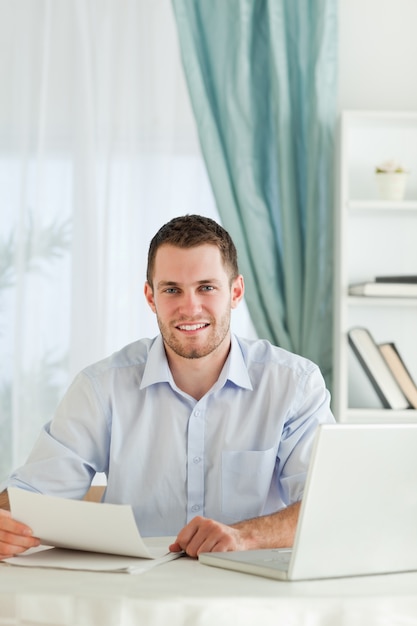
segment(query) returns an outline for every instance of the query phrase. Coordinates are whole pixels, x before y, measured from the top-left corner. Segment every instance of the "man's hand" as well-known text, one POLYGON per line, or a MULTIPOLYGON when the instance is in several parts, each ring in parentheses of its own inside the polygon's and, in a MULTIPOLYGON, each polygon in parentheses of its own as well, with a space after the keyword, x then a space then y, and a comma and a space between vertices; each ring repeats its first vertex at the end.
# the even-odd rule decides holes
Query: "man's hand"
POLYGON ((240 531, 234 528, 207 518, 201 517, 195 517, 181 530, 177 537, 175 542, 169 547, 170 551, 175 552, 183 550, 191 557, 196 557, 202 552, 209 552, 214 551, 221 552, 245 549, 245 543, 240 531))
POLYGON ((169 548, 173 553, 184 550, 188 556, 196 557, 203 552, 222 552, 240 550, 271 548, 292 547, 301 503, 297 502, 278 512, 268 515, 243 521, 229 526, 204 517, 195 517, 181 530, 175 541, 169 548))
POLYGON ((0 510, 0 560, 19 554, 32 547, 38 546, 40 543, 39 539, 33 537, 31 529, 25 525, 13 519, 9 511, 4 510, 0 510))

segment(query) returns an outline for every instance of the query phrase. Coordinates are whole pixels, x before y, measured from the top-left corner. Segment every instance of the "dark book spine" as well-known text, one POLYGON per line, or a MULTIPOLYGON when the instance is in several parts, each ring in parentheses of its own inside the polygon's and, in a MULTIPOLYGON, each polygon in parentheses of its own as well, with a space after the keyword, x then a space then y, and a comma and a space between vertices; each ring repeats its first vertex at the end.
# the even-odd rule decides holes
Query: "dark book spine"
POLYGON ((384 408, 391 409, 392 407, 376 379, 369 368, 367 363, 361 352, 358 348, 355 342, 348 333, 348 340, 355 354, 367 375, 375 390, 384 407, 384 408))
POLYGON ((394 276, 378 276, 375 278, 375 282, 384 283, 394 283, 413 284, 417 284, 417 275, 398 275, 394 276))

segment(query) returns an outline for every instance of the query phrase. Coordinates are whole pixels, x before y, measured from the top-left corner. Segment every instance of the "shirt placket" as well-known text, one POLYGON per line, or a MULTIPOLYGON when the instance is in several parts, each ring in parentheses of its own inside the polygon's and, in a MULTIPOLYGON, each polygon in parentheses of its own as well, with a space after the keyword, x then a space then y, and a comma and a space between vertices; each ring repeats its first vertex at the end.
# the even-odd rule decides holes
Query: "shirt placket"
POLYGON ((204 441, 205 419, 205 406, 201 403, 197 403, 194 408, 190 416, 188 428, 187 451, 187 523, 196 516, 204 514, 204 441))

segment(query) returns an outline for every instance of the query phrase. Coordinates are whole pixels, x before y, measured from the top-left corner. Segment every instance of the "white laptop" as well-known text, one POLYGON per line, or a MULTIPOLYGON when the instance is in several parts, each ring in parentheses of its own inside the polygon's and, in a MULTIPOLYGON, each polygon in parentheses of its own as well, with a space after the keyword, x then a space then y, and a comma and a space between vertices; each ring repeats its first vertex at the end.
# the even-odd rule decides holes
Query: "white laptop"
POLYGON ((417 424, 333 424, 318 427, 307 478, 293 549, 272 549, 200 554, 200 563, 283 580, 301 580, 391 573, 417 570, 417 424))

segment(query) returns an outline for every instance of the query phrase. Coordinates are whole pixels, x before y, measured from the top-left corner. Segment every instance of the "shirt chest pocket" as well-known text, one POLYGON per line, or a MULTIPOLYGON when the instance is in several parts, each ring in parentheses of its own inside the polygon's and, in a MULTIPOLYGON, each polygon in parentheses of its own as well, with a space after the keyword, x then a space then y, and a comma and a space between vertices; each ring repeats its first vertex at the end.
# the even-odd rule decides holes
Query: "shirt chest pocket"
POLYGON ((268 495, 274 471, 276 460, 276 452, 275 448, 261 451, 223 451, 222 456, 222 510, 224 514, 236 521, 261 515, 268 495))

